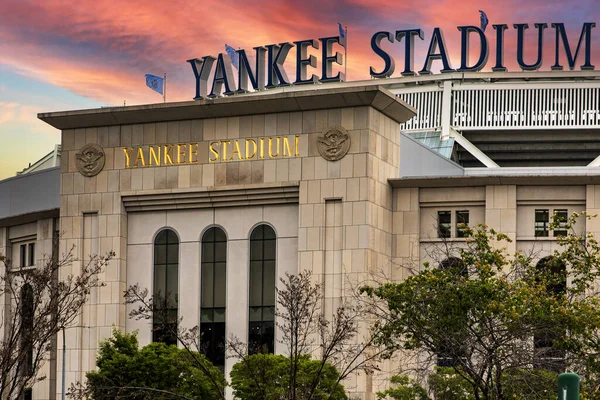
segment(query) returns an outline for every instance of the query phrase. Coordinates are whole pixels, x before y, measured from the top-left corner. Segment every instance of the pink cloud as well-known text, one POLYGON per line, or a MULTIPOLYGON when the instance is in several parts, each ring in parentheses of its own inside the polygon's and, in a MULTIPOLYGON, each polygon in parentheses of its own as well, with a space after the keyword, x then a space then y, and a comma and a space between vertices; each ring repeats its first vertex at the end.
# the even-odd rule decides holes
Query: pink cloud
MULTIPOLYGON (((412 2, 393 0, 348 0, 344 2, 331 3, 309 0, 301 4, 293 1, 260 1, 251 2, 207 0, 196 2, 173 0, 167 2, 147 1, 82 0, 77 2, 50 0, 33 4, 27 1, 9 0, 0 3, 0 13, 3 17, 0 34, 3 45, 0 62, 20 71, 24 74, 68 89, 78 94, 116 105, 125 100, 130 104, 160 101, 160 97, 144 86, 144 73, 169 74, 168 100, 190 100, 193 95, 193 75, 186 59, 222 52, 224 44, 250 49, 254 46, 337 34, 337 20, 349 26, 348 69, 350 80, 369 79, 369 65, 380 67, 380 59, 370 50, 370 38, 377 29, 393 31, 421 26, 426 36, 415 51, 415 69, 421 69, 433 27, 438 26, 443 29, 454 67, 458 68, 460 53, 460 35, 457 25, 479 25, 479 9, 485 9, 490 20, 487 36, 491 46, 488 70, 494 63, 494 33, 491 24, 525 22, 531 24, 526 43, 529 55, 533 57, 534 36, 533 23, 560 21, 572 7, 539 0, 527 2, 512 0, 503 3, 475 0, 452 1, 442 0, 430 6, 416 7, 412 2)), ((514 53, 516 34, 511 25, 506 34, 506 63, 510 70, 517 70, 514 53)), ((552 64, 554 51, 553 32, 549 27, 544 45, 546 70, 552 64)), ((398 77, 403 63, 403 44, 393 43, 385 47, 396 59, 398 77)), ((566 22, 573 42, 577 39, 584 16, 577 16, 566 22)), ((589 15, 600 9, 592 0, 578 6, 589 15)), ((294 55, 290 54, 288 65, 292 65, 294 55)), ((439 62, 433 67, 439 70, 439 62)))

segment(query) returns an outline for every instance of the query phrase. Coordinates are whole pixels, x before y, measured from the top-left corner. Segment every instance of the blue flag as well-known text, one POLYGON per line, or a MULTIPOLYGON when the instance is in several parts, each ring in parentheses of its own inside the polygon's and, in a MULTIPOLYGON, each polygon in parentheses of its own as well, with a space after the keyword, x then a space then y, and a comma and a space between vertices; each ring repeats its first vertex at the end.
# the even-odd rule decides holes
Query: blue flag
POLYGON ((146 74, 145 76, 146 80, 146 85, 153 90, 163 95, 164 82, 164 78, 150 74, 146 74))
POLYGON ((487 16, 485 12, 481 10, 479 10, 480 14, 480 22, 482 31, 486 32, 485 31, 489 21, 487 16))
POLYGON ((232 66, 239 70, 239 55, 234 48, 226 44, 225 45, 225 49, 231 61, 232 66))
POLYGON ((341 24, 338 22, 339 33, 340 41, 340 45, 343 45, 341 46, 346 47, 346 32, 343 28, 341 24))

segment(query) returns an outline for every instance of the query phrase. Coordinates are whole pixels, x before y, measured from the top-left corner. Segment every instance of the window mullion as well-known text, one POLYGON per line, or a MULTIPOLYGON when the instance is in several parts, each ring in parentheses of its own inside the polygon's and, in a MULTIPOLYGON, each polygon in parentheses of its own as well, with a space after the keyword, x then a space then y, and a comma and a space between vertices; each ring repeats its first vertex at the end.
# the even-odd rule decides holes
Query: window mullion
POLYGON ((261 287, 261 331, 262 329, 262 323, 264 322, 265 316, 264 318, 265 298, 265 257, 266 259, 265 252, 265 243, 266 241, 264 237, 264 226, 263 228, 263 237, 261 245, 262 249, 261 272, 261 278, 262 282, 261 287))
POLYGON ((165 253, 166 259, 165 259, 164 280, 164 304, 167 309, 168 306, 167 296, 168 297, 167 291, 169 286, 168 285, 168 279, 169 273, 168 275, 169 261, 169 244, 168 235, 165 247, 165 253))

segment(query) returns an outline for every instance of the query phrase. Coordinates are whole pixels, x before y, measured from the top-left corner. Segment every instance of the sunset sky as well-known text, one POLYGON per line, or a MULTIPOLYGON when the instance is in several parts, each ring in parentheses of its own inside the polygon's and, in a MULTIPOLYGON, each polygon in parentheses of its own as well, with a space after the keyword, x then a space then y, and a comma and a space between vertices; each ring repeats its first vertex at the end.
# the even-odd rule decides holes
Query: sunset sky
MULTIPOLYGON (((537 22, 564 22, 571 42, 576 45, 583 22, 597 22, 600 6, 599 0, 480 0, 418 2, 402 0, 310 0, 298 1, 168 0, 92 0, 67 1, 55 0, 0 0, 0 179, 8 177, 50 151, 60 139, 58 131, 37 119, 37 113, 41 112, 112 106, 162 102, 162 97, 145 86, 144 74, 168 75, 167 101, 191 100, 194 96, 194 77, 187 59, 224 52, 224 44, 249 50, 259 45, 338 35, 337 21, 348 27, 348 80, 369 79, 369 65, 381 69, 381 59, 370 50, 370 38, 374 32, 416 28, 424 29, 425 40, 417 44, 415 52, 415 69, 421 69, 433 28, 442 27, 454 69, 459 66, 460 40, 459 25, 479 25, 479 8, 487 13, 490 22, 486 33, 491 46, 487 70, 493 66, 494 34, 491 24, 505 23, 510 26, 506 34, 505 57, 508 69, 515 72, 515 23, 529 23, 528 47, 533 46, 536 38, 533 24, 537 22)), ((549 27, 545 33, 543 70, 549 70, 554 57, 554 30, 549 27)), ((397 59, 396 78, 403 63, 403 45, 387 43, 384 48, 397 59)), ((600 70, 600 27, 593 29, 592 59, 600 70)), ((292 51, 285 65, 289 71, 295 71, 292 51)), ((440 62, 434 62, 433 70, 440 70, 440 62)))

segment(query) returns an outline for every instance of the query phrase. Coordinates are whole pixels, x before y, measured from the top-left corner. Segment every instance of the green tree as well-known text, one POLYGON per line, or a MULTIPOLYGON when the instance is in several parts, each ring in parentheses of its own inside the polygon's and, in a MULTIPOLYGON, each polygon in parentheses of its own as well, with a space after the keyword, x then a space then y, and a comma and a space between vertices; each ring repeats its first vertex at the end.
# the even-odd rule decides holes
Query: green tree
MULTIPOLYGON (((77 393, 76 397, 87 397, 95 400, 130 399, 142 400, 147 399, 157 399, 161 400, 174 399, 219 399, 226 384, 225 380, 219 369, 213 366, 210 370, 214 380, 218 381, 221 386, 221 391, 215 390, 212 382, 207 378, 206 374, 195 365, 188 351, 162 343, 152 343, 140 349, 136 334, 126 334, 115 330, 112 337, 101 343, 96 364, 99 370, 86 373, 87 385, 84 390, 77 393)), ((195 353, 194 357, 205 357, 195 353)))
MULTIPOLYGON (((506 371, 502 379, 503 385, 506 389, 506 399, 525 400, 533 398, 547 400, 556 400, 556 393, 555 386, 558 377, 557 373, 543 369, 531 370, 519 370, 506 371)), ((435 400, 474 400, 472 385, 451 367, 435 367, 434 372, 429 375, 427 380, 430 393, 435 400)), ((378 393, 378 399, 409 400, 430 400, 427 392, 419 383, 405 375, 398 375, 391 378, 392 387, 385 391, 378 393)))
MULTIPOLYGON (((254 362, 246 363, 247 373, 257 387, 252 393, 270 390, 260 385, 272 385, 272 381, 262 376, 272 372, 284 377, 286 381, 284 398, 288 400, 330 398, 340 398, 341 382, 353 374, 373 372, 376 368, 381 352, 374 344, 375 335, 370 331, 360 335, 359 324, 365 320, 361 302, 355 302, 354 291, 348 298, 344 298, 327 319, 322 308, 324 293, 320 284, 314 284, 310 271, 304 271, 296 275, 286 274, 276 289, 277 303, 275 313, 279 335, 277 339, 285 353, 284 359, 287 371, 284 375, 278 362, 276 371, 269 371, 267 362, 257 362, 258 358, 247 356, 262 350, 253 346, 243 339, 230 334, 225 343, 228 356, 245 362, 249 360, 254 362), (316 360, 307 359, 307 354, 312 354, 316 360), (335 382, 329 381, 330 377, 335 377, 335 382), (257 366, 264 366, 261 371, 257 366)), ((198 350, 202 350, 199 327, 187 328, 180 322, 174 325, 168 309, 161 307, 164 302, 163 298, 149 295, 149 290, 136 284, 129 287, 125 293, 126 303, 135 306, 128 316, 138 320, 152 321, 155 327, 173 337, 190 354, 194 364, 206 375, 224 400, 225 395, 220 386, 212 377, 206 357, 196 357, 198 350)), ((265 360, 274 361, 266 355, 265 360)))
POLYGON ((473 400, 472 387, 461 375, 457 374, 453 368, 443 367, 436 367, 433 373, 429 375, 428 380, 429 387, 436 400, 473 400))
MULTIPOLYGON (((600 307, 597 284, 600 273, 600 246, 592 235, 578 236, 573 229, 579 215, 573 214, 566 223, 568 234, 557 239, 562 248, 542 263, 535 263, 533 257, 520 253, 508 257, 502 246, 511 239, 482 225, 473 230, 466 229, 467 240, 463 247, 454 250, 452 262, 440 263, 442 268, 430 268, 426 264, 424 269, 400 283, 385 283, 376 287, 362 287, 370 299, 384 303, 383 311, 380 316, 378 342, 387 348, 388 356, 399 350, 429 355, 432 362, 439 354, 448 361, 456 374, 466 381, 474 398, 501 400, 513 397, 515 382, 524 382, 531 386, 535 370, 542 368, 556 371, 573 370, 581 374, 590 393, 598 392, 600 307)), ((546 399, 548 394, 532 390, 527 399, 546 399)))
POLYGON ((390 382, 393 386, 384 391, 377 393, 377 398, 380 399, 407 400, 430 400, 425 389, 415 381, 404 375, 398 375, 391 378, 390 382))
POLYGON ((557 389, 558 373, 552 371, 541 369, 525 369, 521 368, 506 371, 503 376, 503 385, 506 389, 506 398, 517 400, 526 400, 534 398, 544 400, 556 400, 557 396, 557 389))
MULTIPOLYGON (((280 400, 289 399, 291 379, 290 372, 290 358, 282 355, 264 354, 254 354, 247 356, 233 366, 231 374, 231 384, 236 398, 246 400, 280 400)), ((322 365, 321 360, 313 360, 307 354, 297 357, 297 370, 295 376, 296 389, 295 394, 297 400, 305 400, 309 399, 320 400, 328 399, 335 400, 343 400, 347 399, 344 388, 339 382, 339 373, 336 368, 329 364, 322 365), (312 387, 318 374, 320 377, 316 388, 312 387)))

